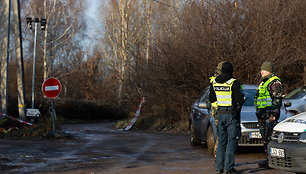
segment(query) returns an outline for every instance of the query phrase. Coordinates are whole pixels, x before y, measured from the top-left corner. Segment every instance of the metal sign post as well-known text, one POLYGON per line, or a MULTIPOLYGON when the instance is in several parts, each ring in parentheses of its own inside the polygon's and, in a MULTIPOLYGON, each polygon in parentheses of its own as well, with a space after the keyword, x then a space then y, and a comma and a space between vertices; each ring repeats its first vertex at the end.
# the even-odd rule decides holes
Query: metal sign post
POLYGON ((42 91, 46 97, 50 98, 51 100, 51 107, 50 109, 52 121, 53 131, 55 131, 56 127, 56 116, 54 106, 54 98, 56 98, 60 93, 62 88, 61 85, 60 81, 54 78, 49 78, 43 83, 42 87, 42 91))
MULTIPOLYGON (((34 32, 34 41, 33 56, 33 68, 32 83, 32 97, 31 108, 34 109, 34 100, 35 96, 34 98, 35 94, 34 96, 35 82, 35 72, 36 56, 36 46, 37 30, 37 23, 35 19, 34 32)), ((38 19, 37 17, 36 19, 38 19)))
POLYGON ((46 23, 46 19, 42 19, 36 18, 32 19, 31 17, 27 17, 26 19, 27 21, 27 25, 30 30, 32 29, 32 23, 34 23, 34 38, 33 55, 33 68, 32 85, 32 93, 31 104, 31 108, 34 109, 34 101, 35 97, 34 93, 35 87, 35 72, 36 56, 36 50, 37 34, 37 27, 39 22, 41 25, 41 30, 45 30, 46 23))
POLYGON ((32 23, 34 23, 34 38, 33 55, 33 67, 32 84, 32 91, 31 104, 31 108, 26 109, 26 116, 31 120, 34 122, 38 118, 40 114, 39 110, 34 108, 34 104, 35 94, 34 95, 35 89, 35 71, 36 57, 36 53, 37 35, 37 27, 39 22, 41 25, 41 30, 45 31, 44 30, 46 24, 46 20, 44 19, 39 20, 39 18, 36 18, 32 19, 31 17, 27 17, 26 19, 28 28, 31 30, 32 28, 32 23))
POLYGON ((52 123, 53 131, 55 131, 56 127, 56 121, 55 114, 54 103, 54 99, 51 99, 51 113, 52 123))

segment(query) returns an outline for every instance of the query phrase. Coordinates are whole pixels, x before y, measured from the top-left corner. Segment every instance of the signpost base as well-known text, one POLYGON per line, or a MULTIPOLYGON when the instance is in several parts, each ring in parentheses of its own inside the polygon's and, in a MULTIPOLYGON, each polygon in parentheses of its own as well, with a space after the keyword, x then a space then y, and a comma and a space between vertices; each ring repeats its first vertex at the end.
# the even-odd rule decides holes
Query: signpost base
POLYGON ((55 100, 51 99, 51 113, 52 123, 53 131, 57 130, 56 129, 56 121, 55 112, 54 105, 54 101, 55 100))

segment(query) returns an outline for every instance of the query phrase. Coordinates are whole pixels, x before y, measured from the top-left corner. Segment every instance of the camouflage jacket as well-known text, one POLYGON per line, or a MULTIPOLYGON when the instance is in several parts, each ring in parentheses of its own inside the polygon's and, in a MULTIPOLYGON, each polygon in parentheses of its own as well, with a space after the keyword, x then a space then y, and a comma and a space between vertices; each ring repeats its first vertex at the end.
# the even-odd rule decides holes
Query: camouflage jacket
MULTIPOLYGON (((264 109, 268 110, 279 110, 282 105, 282 99, 283 89, 282 84, 280 80, 276 79, 269 83, 267 87, 271 97, 272 101, 272 105, 264 109)), ((266 81, 273 76, 275 75, 273 74, 271 74, 262 78, 261 82, 265 82, 266 81)), ((257 100, 258 94, 258 92, 255 97, 255 100, 257 100)))

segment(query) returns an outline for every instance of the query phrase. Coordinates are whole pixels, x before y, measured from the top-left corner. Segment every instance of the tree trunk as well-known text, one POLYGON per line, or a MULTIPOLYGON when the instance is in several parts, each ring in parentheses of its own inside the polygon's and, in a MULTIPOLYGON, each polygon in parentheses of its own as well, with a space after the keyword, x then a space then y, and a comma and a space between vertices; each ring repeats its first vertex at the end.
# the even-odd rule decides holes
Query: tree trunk
POLYGON ((1 71, 1 84, 0 88, 1 94, 1 112, 5 114, 7 114, 7 106, 8 94, 7 96, 8 90, 8 70, 9 58, 9 54, 10 28, 10 0, 4 0, 4 15, 7 20, 4 20, 3 27, 3 33, 2 52, 1 71))
POLYGON ((19 0, 13 0, 14 20, 15 40, 16 55, 17 67, 17 78, 18 98, 18 102, 19 118, 22 120, 27 120, 27 118, 25 114, 25 91, 24 74, 23 57, 22 38, 21 28, 20 17, 20 4, 19 0))
POLYGON ((48 22, 49 18, 47 18, 46 10, 47 8, 46 0, 44 2, 44 10, 45 8, 44 18, 47 19, 47 22, 45 27, 44 36, 43 54, 43 60, 44 72, 43 70, 44 74, 44 81, 48 78, 49 74, 48 74, 47 59, 48 61, 47 52, 47 44, 48 28, 48 22))
POLYGON ((148 65, 149 59, 149 50, 151 39, 151 1, 147 2, 146 0, 145 2, 146 14, 147 30, 146 48, 146 52, 145 50, 146 55, 145 56, 146 62, 148 65))
POLYGON ((119 11, 121 22, 121 43, 121 47, 119 50, 119 54, 121 59, 120 68, 119 86, 118 97, 120 103, 122 94, 123 85, 125 77, 126 66, 127 56, 127 49, 128 31, 128 26, 127 15, 128 10, 127 9, 129 5, 129 1, 127 0, 120 0, 119 3, 119 11))

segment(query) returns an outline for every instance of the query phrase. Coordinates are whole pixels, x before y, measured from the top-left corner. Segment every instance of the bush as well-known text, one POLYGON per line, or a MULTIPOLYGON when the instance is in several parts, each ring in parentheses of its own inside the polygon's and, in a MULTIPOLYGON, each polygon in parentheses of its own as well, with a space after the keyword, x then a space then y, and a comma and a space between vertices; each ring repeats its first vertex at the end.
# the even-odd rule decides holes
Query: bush
POLYGON ((67 120, 74 120, 76 119, 89 121, 104 120, 115 120, 122 119, 127 117, 127 114, 120 108, 116 108, 113 106, 102 104, 97 103, 99 102, 89 101, 83 101, 79 100, 79 101, 67 99, 61 99, 55 101, 55 107, 56 113, 58 117, 61 117, 67 120))

